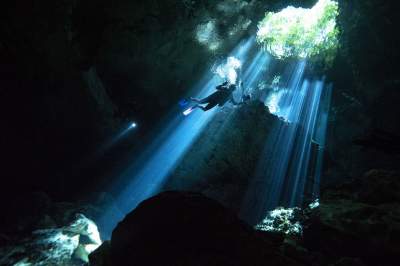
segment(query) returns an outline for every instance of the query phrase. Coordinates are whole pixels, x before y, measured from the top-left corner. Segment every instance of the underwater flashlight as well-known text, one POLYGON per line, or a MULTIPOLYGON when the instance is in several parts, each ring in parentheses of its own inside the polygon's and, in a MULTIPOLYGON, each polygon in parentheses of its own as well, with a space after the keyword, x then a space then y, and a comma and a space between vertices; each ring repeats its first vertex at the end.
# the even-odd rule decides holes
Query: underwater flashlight
POLYGON ((129 128, 132 129, 137 127, 137 124, 134 122, 131 123, 129 128))

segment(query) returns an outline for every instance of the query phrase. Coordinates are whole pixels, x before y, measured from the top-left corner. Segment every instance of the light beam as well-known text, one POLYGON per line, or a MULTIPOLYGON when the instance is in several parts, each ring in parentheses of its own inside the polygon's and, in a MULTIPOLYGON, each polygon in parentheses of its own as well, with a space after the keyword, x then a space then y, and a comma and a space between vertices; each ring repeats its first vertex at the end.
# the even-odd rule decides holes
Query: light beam
POLYGON ((285 75, 283 75, 286 93, 282 94, 278 104, 279 110, 278 116, 283 117, 291 123, 277 121, 267 139, 255 176, 250 183, 239 215, 252 224, 257 224, 264 218, 267 212, 279 206, 289 207, 300 206, 308 198, 314 197, 318 194, 319 180, 322 167, 322 151, 314 143, 312 138, 317 138, 324 146, 331 87, 324 85, 323 79, 310 82, 304 78, 304 71, 307 63, 303 60, 293 65, 288 66, 285 75))
MULTIPOLYGON (((214 116, 217 111, 217 107, 206 112, 199 110, 186 110, 186 114, 191 113, 191 116, 184 116, 178 111, 174 111, 172 117, 163 129, 145 151, 141 154, 132 159, 132 164, 120 175, 119 180, 114 186, 113 194, 118 195, 116 199, 117 205, 113 208, 109 208, 101 219, 97 221, 105 239, 109 237, 113 228, 122 219, 124 215, 132 210, 142 201, 160 191, 168 176, 176 167, 187 151, 214 116)), ((195 88, 191 90, 190 96, 194 95, 198 98, 203 98, 211 94, 222 81, 219 77, 209 72, 195 88)), ((242 62, 248 61, 248 54, 251 48, 255 47, 255 38, 253 37, 240 43, 229 56, 236 58, 242 62)), ((258 78, 253 74, 247 74, 252 78, 249 83, 253 82, 258 78)), ((266 62, 266 56, 259 55, 259 58, 266 62)), ((260 66, 258 66, 258 76, 261 72, 260 66)))

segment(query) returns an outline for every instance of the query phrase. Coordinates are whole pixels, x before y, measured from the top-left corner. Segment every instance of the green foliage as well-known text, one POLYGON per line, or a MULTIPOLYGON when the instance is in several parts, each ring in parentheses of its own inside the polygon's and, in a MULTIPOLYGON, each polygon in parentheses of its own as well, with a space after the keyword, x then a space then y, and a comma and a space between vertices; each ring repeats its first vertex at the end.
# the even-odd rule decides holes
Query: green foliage
POLYGON ((335 56, 338 45, 338 36, 339 32, 335 22, 338 15, 338 6, 337 2, 330 0, 319 0, 317 4, 311 9, 288 7, 277 13, 270 12, 266 14, 265 18, 259 23, 257 37, 258 42, 263 45, 266 50, 274 56, 278 58, 304 58, 323 57, 327 63, 332 62, 335 56))

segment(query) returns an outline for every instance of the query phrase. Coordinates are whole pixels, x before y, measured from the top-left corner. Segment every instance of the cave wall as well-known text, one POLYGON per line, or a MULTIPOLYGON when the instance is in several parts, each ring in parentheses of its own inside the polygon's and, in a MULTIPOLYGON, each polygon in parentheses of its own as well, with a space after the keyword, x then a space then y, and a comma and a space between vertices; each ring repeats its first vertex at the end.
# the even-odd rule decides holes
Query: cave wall
MULTIPOLYGON (((0 11, 0 39, 1 120, 3 124, 1 138, 2 151, 4 158, 2 170, 2 194, 18 196, 18 194, 34 190, 46 190, 56 196, 64 197, 73 192, 73 188, 79 187, 79 182, 67 177, 68 170, 101 141, 105 135, 111 133, 118 122, 114 116, 116 109, 97 74, 94 63, 97 48, 90 43, 96 43, 101 27, 95 22, 91 31, 93 35, 87 36, 85 30, 77 25, 79 15, 80 9, 77 1, 15 1, 9 5, 5 4, 0 11), (86 36, 85 40, 78 38, 82 35, 86 36), (91 50, 84 48, 91 46, 91 50)), ((97 16, 90 16, 95 20, 97 16)))
POLYGON ((396 33, 400 25, 400 21, 394 7, 394 1, 387 1, 383 2, 372 0, 363 1, 353 0, 339 1, 340 13, 338 20, 341 33, 338 55, 332 68, 328 74, 328 78, 334 83, 333 100, 328 139, 328 152, 330 159, 325 180, 327 182, 336 181, 349 176, 357 176, 371 168, 381 168, 398 170, 398 155, 392 153, 390 147, 386 148, 380 147, 382 143, 373 143, 364 147, 354 145, 353 140, 357 138, 367 137, 377 131, 383 131, 390 134, 393 142, 390 146, 395 146, 396 139, 400 134, 400 125, 399 121, 400 107, 397 103, 400 99, 399 86, 399 76, 396 70, 398 64, 400 39, 396 33))

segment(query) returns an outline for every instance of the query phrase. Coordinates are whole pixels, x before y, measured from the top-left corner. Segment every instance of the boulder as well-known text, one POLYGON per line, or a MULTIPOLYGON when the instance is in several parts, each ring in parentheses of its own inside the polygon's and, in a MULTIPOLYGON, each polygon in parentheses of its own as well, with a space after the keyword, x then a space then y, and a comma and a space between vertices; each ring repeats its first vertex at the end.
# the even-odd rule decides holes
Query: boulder
POLYGON ((90 257, 90 265, 225 265, 302 265, 280 254, 279 248, 266 238, 259 236, 256 231, 242 221, 232 212, 217 202, 198 193, 184 192, 170 192, 162 193, 143 202, 121 222, 117 226, 113 232, 110 243, 102 246, 102 251, 96 251, 90 257))
POLYGON ((59 228, 43 229, 34 231, 29 237, 8 244, 7 246, 0 249, 0 265, 62 265, 77 266, 82 265, 88 261, 88 255, 102 244, 96 224, 81 214, 77 214, 75 218, 69 225, 59 228))

